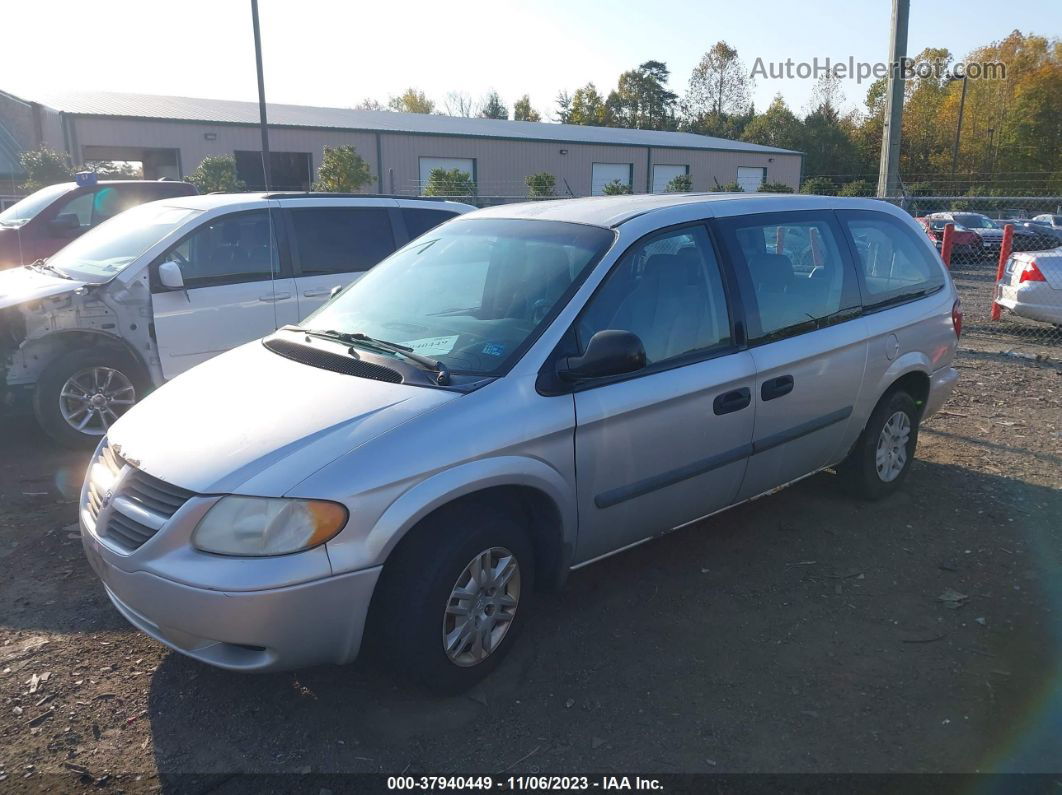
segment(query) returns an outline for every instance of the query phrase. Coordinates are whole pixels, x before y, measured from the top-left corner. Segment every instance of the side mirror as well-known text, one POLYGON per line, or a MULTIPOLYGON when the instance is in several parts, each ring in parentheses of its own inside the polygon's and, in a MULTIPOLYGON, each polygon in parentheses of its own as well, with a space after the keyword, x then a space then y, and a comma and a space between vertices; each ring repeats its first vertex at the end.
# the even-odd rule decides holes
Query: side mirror
POLYGON ((64 213, 57 216, 48 223, 49 229, 54 235, 67 237, 77 235, 81 230, 80 222, 77 215, 72 213, 64 213))
POLYGON ((179 264, 174 261, 166 261, 158 266, 158 274, 160 283, 168 289, 175 290, 184 289, 184 284, 183 275, 179 264))
POLYGON ((595 333, 588 343, 585 353, 581 356, 568 357, 559 363, 558 374, 564 380, 573 381, 591 378, 600 378, 634 372, 646 367, 646 355, 643 343, 637 335, 629 331, 607 329, 595 333))

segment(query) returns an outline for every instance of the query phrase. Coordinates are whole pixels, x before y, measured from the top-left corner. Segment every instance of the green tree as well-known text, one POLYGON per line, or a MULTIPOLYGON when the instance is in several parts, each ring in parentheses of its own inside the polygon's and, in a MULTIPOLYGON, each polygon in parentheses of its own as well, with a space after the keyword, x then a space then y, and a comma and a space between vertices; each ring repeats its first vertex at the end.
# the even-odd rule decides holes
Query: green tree
POLYGON ((665 63, 651 60, 643 63, 636 68, 620 75, 616 89, 610 93, 607 103, 613 111, 613 116, 617 125, 630 128, 661 130, 674 129, 677 95, 669 90, 666 86, 670 73, 665 63))
POLYGON ((470 174, 458 168, 448 170, 437 168, 430 171, 428 181, 424 188, 424 195, 429 196, 455 198, 467 198, 476 196, 475 184, 470 174))
POLYGON ((803 124, 788 107, 781 95, 778 94, 764 113, 755 116, 744 129, 741 139, 753 143, 768 146, 799 150, 803 143, 803 124))
POLYGON ((33 192, 49 185, 67 181, 72 178, 73 172, 66 154, 46 147, 40 148, 23 152, 19 157, 20 164, 26 175, 26 179, 20 186, 21 190, 28 193, 33 192))
POLYGON ((367 163, 356 151, 355 146, 347 145, 336 147, 325 146, 322 161, 318 170, 317 179, 313 186, 315 191, 346 193, 358 192, 364 186, 372 182, 374 178, 367 163))
POLYGON ((525 181, 528 188, 528 197, 533 199, 550 198, 555 196, 556 179, 554 175, 546 172, 541 172, 527 176, 525 181))
POLYGON ((200 193, 229 192, 236 192, 244 190, 246 186, 244 182, 238 179, 237 175, 235 158, 230 155, 207 155, 193 172, 186 177, 187 181, 195 185, 200 193))
POLYGON ((523 121, 537 122, 541 121, 541 116, 531 105, 529 95, 525 94, 514 103, 513 114, 514 120, 523 121))
POLYGON ((876 189, 876 185, 865 179, 857 179, 843 184, 838 191, 836 195, 847 197, 861 197, 874 196, 876 189))
POLYGON ((768 182, 766 181, 761 183, 756 192, 775 193, 793 193, 794 189, 785 183, 777 182, 768 182))
POLYGON ((497 119, 508 119, 508 110, 497 91, 491 90, 483 100, 479 116, 482 118, 497 119))
POLYGON ((743 188, 737 181, 720 184, 716 180, 715 192, 726 192, 730 193, 739 192, 744 192, 743 188))
POLYGON ((853 127, 847 119, 843 119, 836 108, 827 102, 820 105, 805 117, 803 124, 803 144, 798 148, 805 152, 804 167, 806 173, 814 175, 851 175, 860 173, 860 156, 852 138, 853 127))
POLYGON ((831 196, 836 195, 837 191, 836 185, 830 178, 822 176, 813 176, 805 179, 801 184, 799 193, 804 194, 831 196))
POLYGON ((619 195, 627 195, 632 193, 632 189, 630 185, 618 179, 614 179, 603 186, 602 191, 604 195, 612 196, 619 195))
POLYGON ((591 82, 578 89, 571 96, 562 91, 557 97, 558 111, 558 121, 568 124, 597 126, 612 126, 613 120, 611 111, 607 104, 605 98, 597 91, 595 83, 591 82))
POLYGON ((410 87, 398 96, 393 96, 389 99, 388 106, 391 110, 410 113, 431 114, 435 112, 435 104, 423 91, 410 87))
POLYGON ((669 193, 684 193, 692 191, 692 178, 687 174, 679 174, 672 178, 665 187, 665 191, 669 193))

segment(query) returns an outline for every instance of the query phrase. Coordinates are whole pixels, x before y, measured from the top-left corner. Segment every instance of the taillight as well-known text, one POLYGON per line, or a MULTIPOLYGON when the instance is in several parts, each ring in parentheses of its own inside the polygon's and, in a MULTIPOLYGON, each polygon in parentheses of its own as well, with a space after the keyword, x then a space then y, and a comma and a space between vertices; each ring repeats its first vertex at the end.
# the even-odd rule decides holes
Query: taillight
POLYGON ((961 337, 964 316, 960 300, 956 299, 953 305, 951 314, 953 326, 957 339, 961 337))
POLYGON ((1047 280, 1037 266, 1035 260, 1026 263, 1024 268, 1019 276, 1019 284, 1028 281, 1043 282, 1047 280))

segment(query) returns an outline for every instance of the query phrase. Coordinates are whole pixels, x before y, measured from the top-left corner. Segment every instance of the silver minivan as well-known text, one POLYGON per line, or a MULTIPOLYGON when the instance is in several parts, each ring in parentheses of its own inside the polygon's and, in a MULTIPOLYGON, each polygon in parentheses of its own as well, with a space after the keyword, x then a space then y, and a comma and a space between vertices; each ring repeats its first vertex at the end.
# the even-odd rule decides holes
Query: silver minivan
POLYGON ((910 470, 920 421, 940 408, 958 379, 952 364, 963 319, 954 287, 933 245, 910 217, 882 201, 807 196, 714 194, 605 197, 493 207, 449 221, 399 250, 302 322, 217 357, 166 384, 114 424, 97 449, 82 491, 80 517, 84 550, 117 609, 141 631, 198 660, 233 670, 258 671, 351 661, 369 641, 399 670, 443 692, 468 687, 496 666, 515 639, 538 590, 561 587, 568 572, 829 467, 863 498, 883 498, 898 488, 910 470))

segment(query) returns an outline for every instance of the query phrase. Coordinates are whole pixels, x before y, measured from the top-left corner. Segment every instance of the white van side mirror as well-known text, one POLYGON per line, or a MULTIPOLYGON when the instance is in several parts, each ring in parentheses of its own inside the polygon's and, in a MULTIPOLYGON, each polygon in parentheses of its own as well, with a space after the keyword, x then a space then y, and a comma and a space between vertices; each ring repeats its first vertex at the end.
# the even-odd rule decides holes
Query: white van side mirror
POLYGON ((168 261, 159 265, 158 270, 159 281, 164 287, 175 290, 184 288, 184 284, 183 275, 179 264, 174 261, 168 261))

